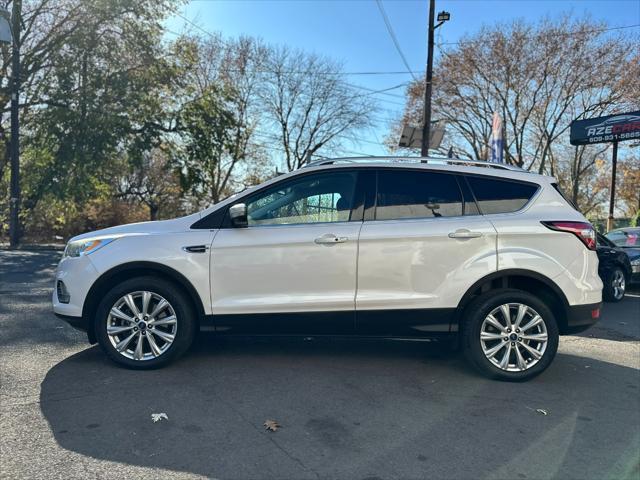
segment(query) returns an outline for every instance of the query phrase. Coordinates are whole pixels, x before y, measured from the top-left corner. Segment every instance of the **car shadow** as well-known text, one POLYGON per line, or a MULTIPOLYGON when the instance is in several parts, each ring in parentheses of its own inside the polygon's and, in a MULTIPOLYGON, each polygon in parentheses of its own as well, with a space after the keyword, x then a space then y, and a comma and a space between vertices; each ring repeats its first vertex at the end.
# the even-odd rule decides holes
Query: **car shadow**
POLYGON ((88 348, 51 367, 41 385, 40 407, 58 444, 68 450, 96 459, 222 478, 607 478, 637 478, 640 415, 637 410, 640 381, 637 370, 595 360, 578 357, 561 353, 546 373, 527 383, 506 383, 487 380, 470 370, 460 356, 439 345, 410 342, 275 339, 220 340, 204 334, 187 357, 163 369, 145 372, 122 369, 109 362, 97 347, 88 348), (283 426, 276 432, 266 431, 262 424, 270 418, 283 426), (153 413, 165 413, 168 418, 152 422, 153 413))
POLYGON ((624 342, 631 342, 640 340, 640 295, 634 291, 630 291, 620 302, 614 303, 605 302, 602 306, 602 311, 600 321, 587 330, 578 335, 582 337, 595 338, 624 342))

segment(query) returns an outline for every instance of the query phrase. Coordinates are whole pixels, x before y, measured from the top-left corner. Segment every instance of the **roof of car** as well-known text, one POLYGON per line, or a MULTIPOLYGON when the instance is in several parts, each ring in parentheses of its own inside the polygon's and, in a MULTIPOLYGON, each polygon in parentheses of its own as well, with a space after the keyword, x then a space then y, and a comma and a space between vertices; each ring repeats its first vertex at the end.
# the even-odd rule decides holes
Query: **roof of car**
POLYGON ((552 177, 527 171, 516 166, 499 163, 459 159, 428 157, 399 157, 386 156, 382 157, 353 157, 325 159, 303 165, 302 170, 311 169, 318 170, 327 168, 347 168, 355 166, 362 167, 381 167, 408 168, 412 169, 421 168, 432 170, 454 171, 461 173, 473 173, 529 181, 554 181, 552 177))
POLYGON ((614 229, 607 233, 623 232, 628 231, 640 231, 640 227, 635 227, 629 226, 631 227, 622 227, 614 229))

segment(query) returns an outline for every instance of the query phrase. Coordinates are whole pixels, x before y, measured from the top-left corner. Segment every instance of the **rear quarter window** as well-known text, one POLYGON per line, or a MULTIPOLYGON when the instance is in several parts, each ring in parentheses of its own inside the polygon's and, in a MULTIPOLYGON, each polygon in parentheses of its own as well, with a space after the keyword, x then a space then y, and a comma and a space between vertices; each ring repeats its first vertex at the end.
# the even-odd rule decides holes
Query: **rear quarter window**
POLYGON ((480 210, 482 214, 491 214, 516 212, 524 207, 538 190, 538 186, 532 184, 508 180, 487 177, 473 176, 467 176, 468 182, 474 194, 480 210))
POLYGON ((552 183, 553 188, 556 190, 567 203, 569 205, 575 210, 578 211, 577 207, 569 197, 565 194, 557 183, 552 183))

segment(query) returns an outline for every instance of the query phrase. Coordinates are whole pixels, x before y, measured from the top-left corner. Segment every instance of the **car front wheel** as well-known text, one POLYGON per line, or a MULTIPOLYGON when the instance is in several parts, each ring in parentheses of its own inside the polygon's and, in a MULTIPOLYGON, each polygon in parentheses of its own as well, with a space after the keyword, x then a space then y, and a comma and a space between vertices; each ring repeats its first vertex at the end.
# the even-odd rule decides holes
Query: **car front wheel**
POLYGON ((187 297, 172 283, 152 277, 140 277, 123 282, 110 290, 99 305, 95 319, 95 330, 99 345, 113 361, 127 367, 137 369, 148 369, 160 367, 174 360, 187 351, 193 340, 196 328, 195 315, 187 297))
POLYGON ((475 367, 488 377, 511 381, 521 381, 530 379, 544 371, 554 358, 558 348, 559 332, 553 313, 540 299, 526 292, 517 290, 490 291, 475 299, 465 311, 462 327, 462 345, 465 356, 475 367))

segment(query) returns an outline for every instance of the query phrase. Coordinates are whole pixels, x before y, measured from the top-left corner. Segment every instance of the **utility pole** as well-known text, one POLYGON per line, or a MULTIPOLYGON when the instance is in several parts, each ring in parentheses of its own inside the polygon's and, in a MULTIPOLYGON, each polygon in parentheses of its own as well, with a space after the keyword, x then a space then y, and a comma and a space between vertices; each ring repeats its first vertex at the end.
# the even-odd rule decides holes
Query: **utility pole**
POLYGON ((431 116, 432 77, 433 71, 433 56, 434 30, 435 0, 430 0, 429 8, 428 31, 427 61, 424 108, 424 119, 422 136, 421 157, 428 157, 430 136, 431 116))
POLYGON ((11 126, 10 149, 11 176, 10 183, 10 201, 9 232, 10 248, 15 248, 19 245, 20 235, 19 211, 20 205, 19 132, 19 102, 20 80, 20 37, 22 0, 14 0, 12 8, 11 28, 12 34, 12 61, 11 96, 11 126))
POLYGON ((607 220, 607 232, 611 231, 614 227, 614 219, 615 197, 616 177, 618 149, 618 141, 613 141, 612 168, 612 173, 610 193, 610 197, 609 212, 607 220))
POLYGON ((434 26, 435 6, 435 0, 430 0, 429 7, 427 59, 426 80, 424 106, 424 120, 422 132, 421 157, 428 157, 429 146, 431 135, 431 102, 432 90, 433 60, 434 33, 437 28, 450 19, 450 13, 443 11, 439 13, 437 19, 439 23, 434 26))

